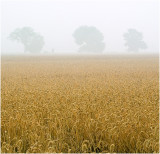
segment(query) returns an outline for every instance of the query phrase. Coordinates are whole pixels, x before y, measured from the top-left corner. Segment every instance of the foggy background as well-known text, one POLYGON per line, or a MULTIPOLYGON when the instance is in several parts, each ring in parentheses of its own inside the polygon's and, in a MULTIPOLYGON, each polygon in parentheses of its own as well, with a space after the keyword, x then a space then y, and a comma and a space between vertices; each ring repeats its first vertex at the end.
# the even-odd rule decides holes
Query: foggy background
POLYGON ((7 38, 11 32, 12 32, 17 28, 21 28, 27 26, 32 27, 34 31, 40 33, 44 38, 45 44, 41 52, 54 50, 54 53, 58 54, 59 53, 77 53, 79 47, 76 43, 72 35, 77 28, 84 25, 89 26, 94 26, 103 34, 104 38, 105 48, 103 53, 107 54, 128 53, 127 49, 128 48, 124 46, 125 42, 123 36, 130 28, 134 28, 138 31, 143 33, 143 40, 147 45, 148 48, 144 50, 140 50, 139 53, 158 53, 159 42, 158 39, 159 32, 158 17, 158 0, 3 0, 1 4, 1 15, 2 13, 1 22, 1 36, 2 54, 13 54, 17 53, 19 54, 24 53, 24 48, 21 43, 13 42, 7 38))

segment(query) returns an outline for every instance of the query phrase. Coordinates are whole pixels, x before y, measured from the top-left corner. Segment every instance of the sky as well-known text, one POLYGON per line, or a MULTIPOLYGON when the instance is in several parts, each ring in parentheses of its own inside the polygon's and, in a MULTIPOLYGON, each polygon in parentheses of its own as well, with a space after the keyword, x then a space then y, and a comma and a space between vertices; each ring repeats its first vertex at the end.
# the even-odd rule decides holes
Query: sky
POLYGON ((1 3, 1 48, 2 54, 19 54, 24 53, 24 48, 22 44, 15 42, 10 41, 8 38, 9 34, 17 28, 28 26, 33 28, 35 32, 37 32, 44 36, 45 44, 42 50, 42 52, 46 51, 50 52, 53 48, 56 53, 77 53, 79 47, 76 43, 72 35, 75 30, 80 26, 84 25, 91 26, 95 26, 98 30, 102 32, 104 36, 105 48, 104 53, 108 54, 112 54, 128 53, 126 46, 124 46, 125 42, 123 35, 128 29, 133 28, 138 31, 143 33, 143 41, 145 41, 148 47, 148 48, 144 50, 140 50, 139 53, 158 53, 159 47, 159 41, 158 35, 159 35, 158 0, 2 0, 1 3))

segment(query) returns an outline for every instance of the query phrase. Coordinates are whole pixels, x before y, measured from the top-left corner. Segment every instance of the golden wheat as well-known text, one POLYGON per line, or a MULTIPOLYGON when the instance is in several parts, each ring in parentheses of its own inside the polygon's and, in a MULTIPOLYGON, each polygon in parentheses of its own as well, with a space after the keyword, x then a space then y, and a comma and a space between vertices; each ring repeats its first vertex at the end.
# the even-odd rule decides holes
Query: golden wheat
POLYGON ((83 57, 73 56, 33 57, 19 57, 10 56, 2 57, 2 89, 1 94, 2 98, 1 109, 1 150, 5 153, 35 153, 74 152, 103 152, 107 153, 114 152, 125 153, 138 152, 146 153, 159 152, 159 105, 158 57, 154 56, 146 56, 99 56, 98 57, 92 56, 83 57))

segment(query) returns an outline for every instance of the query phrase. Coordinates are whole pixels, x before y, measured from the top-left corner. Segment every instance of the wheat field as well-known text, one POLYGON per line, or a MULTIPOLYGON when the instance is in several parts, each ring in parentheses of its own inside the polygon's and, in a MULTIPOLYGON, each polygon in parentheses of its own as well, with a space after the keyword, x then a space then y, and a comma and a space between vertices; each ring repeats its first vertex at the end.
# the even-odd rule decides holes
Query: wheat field
POLYGON ((112 153, 148 153, 159 152, 159 79, 158 56, 154 55, 126 56, 127 55, 117 56, 73 56, 2 56, 1 73, 1 152, 6 153, 87 153, 93 152, 112 153))

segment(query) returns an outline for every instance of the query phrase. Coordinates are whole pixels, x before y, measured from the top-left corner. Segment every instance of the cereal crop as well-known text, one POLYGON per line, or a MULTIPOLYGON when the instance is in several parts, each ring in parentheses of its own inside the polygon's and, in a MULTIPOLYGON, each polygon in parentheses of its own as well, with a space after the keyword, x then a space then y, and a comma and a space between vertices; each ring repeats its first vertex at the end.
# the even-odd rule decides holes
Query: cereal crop
POLYGON ((110 153, 148 153, 159 152, 159 79, 158 56, 154 55, 148 56, 144 55, 124 56, 83 56, 79 56, 2 56, 1 76, 1 152, 6 153, 87 153, 93 152, 110 153))

